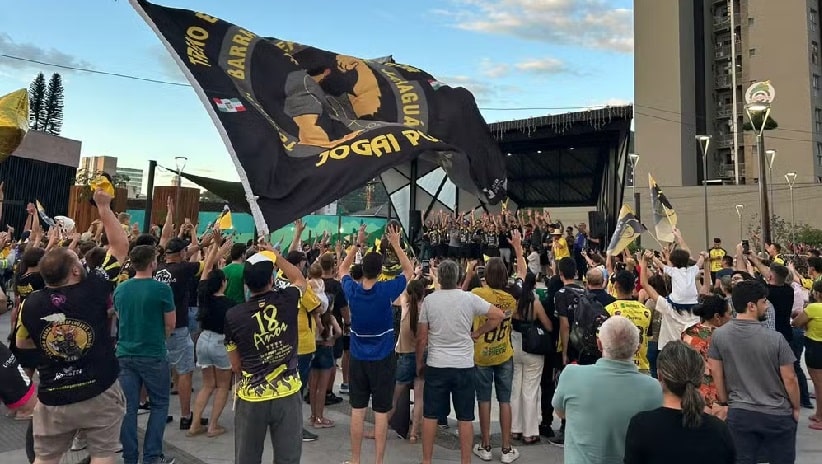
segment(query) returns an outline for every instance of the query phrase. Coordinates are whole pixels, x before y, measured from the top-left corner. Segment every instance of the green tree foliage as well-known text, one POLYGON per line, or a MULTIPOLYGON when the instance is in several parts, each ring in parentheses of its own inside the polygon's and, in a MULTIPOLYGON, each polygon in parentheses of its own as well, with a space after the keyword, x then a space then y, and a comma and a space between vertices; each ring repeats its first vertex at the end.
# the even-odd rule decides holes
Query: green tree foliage
POLYGON ((29 86, 29 105, 30 111, 29 116, 30 128, 33 130, 43 130, 44 128, 43 124, 45 117, 46 83, 45 78, 43 73, 39 73, 29 86))
POLYGON ((54 135, 59 135, 61 131, 63 120, 63 90, 62 79, 59 73, 54 73, 49 81, 45 97, 43 126, 42 130, 54 135))

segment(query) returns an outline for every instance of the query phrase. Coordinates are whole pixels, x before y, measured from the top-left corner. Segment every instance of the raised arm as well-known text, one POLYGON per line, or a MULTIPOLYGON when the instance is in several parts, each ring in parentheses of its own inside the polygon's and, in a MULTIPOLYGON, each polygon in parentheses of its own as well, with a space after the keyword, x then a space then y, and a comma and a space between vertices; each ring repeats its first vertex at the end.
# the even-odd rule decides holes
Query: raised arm
POLYGON ((294 224, 294 234, 289 248, 289 252, 294 251, 301 251, 301 240, 302 234, 305 229, 302 219, 297 219, 294 224))
POLYGON ((767 281, 770 277, 771 272, 769 267, 764 265, 764 264, 755 253, 751 253, 747 255, 749 261, 753 264, 757 271, 761 274, 763 278, 767 281))
POLYGON ((389 225, 387 228, 387 237, 397 256, 402 269, 402 272, 408 283, 412 280, 414 273, 414 265, 408 257, 404 249, 402 248, 400 238, 401 238, 401 234, 399 226, 393 225, 389 225))
POLYGON ((366 238, 365 230, 367 225, 362 224, 359 229, 356 242, 357 242, 347 254, 345 258, 338 268, 338 275, 341 280, 343 276, 349 275, 351 266, 353 263, 356 256, 356 249, 361 247, 366 238))
POLYGON ((109 245, 109 254, 116 259, 120 264, 124 262, 129 250, 129 244, 127 235, 121 226, 110 206, 113 197, 101 189, 94 191, 93 197, 96 204, 99 216, 107 237, 109 245))
POLYGON ((703 282, 700 290, 700 294, 707 295, 711 294, 714 287, 716 283, 711 281, 711 264, 708 252, 703 252, 701 253, 703 272, 703 282))
POLYGON ((524 280, 527 274, 527 264, 522 245, 522 234, 517 230, 513 230, 511 234, 512 235, 511 244, 517 260, 517 277, 524 280))
POLYGON ((174 203, 170 195, 167 199, 167 211, 166 215, 165 222, 162 229, 159 244, 163 249, 168 242, 173 236, 174 232, 174 218, 174 203))
POLYGON ((648 295, 649 299, 656 301, 659 296, 658 292, 649 284, 649 271, 653 261, 655 257, 652 251, 646 250, 644 255, 645 261, 645 265, 640 267, 640 282, 642 287, 648 295))

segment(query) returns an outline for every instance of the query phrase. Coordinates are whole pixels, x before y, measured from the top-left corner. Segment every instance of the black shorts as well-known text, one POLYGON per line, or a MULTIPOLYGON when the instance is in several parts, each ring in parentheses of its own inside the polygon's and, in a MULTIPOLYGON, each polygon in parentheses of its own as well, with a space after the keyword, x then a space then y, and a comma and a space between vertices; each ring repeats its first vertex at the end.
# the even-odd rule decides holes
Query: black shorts
POLYGON ((447 257, 451 259, 459 259, 461 256, 461 248, 459 247, 453 247, 449 246, 448 249, 447 257))
POLYGON ((437 419, 448 416, 452 400, 457 420, 463 422, 472 422, 475 418, 474 413, 475 401, 474 368, 437 368, 426 366, 424 371, 425 381, 425 388, 423 392, 423 414, 426 419, 437 419))
POLYGON ((344 349, 343 342, 343 337, 339 337, 335 342, 335 344, 333 348, 333 353, 334 359, 339 359, 342 357, 344 349))
POLYGON ((350 351, 350 335, 344 335, 341 337, 342 343, 342 347, 343 351, 350 351))
POLYGON ((806 364, 809 369, 822 369, 822 342, 813 340, 806 337, 805 340, 805 360, 806 364))
POLYGON ((369 399, 371 399, 372 410, 377 413, 387 413, 393 408, 393 396, 395 384, 395 373, 396 363, 393 351, 388 357, 377 361, 366 361, 358 360, 351 356, 349 370, 349 396, 351 407, 355 409, 362 409, 368 407, 369 399))
POLYGON ((0 343, 0 400, 10 409, 14 409, 23 405, 34 395, 35 387, 33 383, 25 373, 13 354, 4 344, 0 343))

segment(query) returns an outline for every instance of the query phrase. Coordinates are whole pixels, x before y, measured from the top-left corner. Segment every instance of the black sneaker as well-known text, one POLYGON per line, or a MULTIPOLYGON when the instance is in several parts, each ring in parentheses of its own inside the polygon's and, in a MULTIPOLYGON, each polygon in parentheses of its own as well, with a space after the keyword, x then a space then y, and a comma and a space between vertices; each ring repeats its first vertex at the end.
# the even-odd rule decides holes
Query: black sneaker
POLYGON ((550 425, 544 425, 544 424, 539 426, 539 431, 540 435, 547 438, 551 438, 555 436, 555 432, 553 430, 550 425))
POLYGON ((150 404, 148 401, 146 402, 138 405, 137 415, 141 415, 149 413, 151 408, 150 404))
POLYGON ((447 418, 445 419, 438 419, 438 426, 441 430, 445 430, 449 428, 449 424, 448 423, 447 418))
POLYGON ((189 430, 192 424, 193 418, 193 414, 191 414, 187 417, 181 417, 180 420, 180 427, 179 425, 180 430, 189 430))
POLYGON ((174 422, 172 421, 174 420, 172 415, 168 415, 166 421, 167 424, 174 422))
POLYGON ((334 393, 328 393, 326 396, 325 401, 325 405, 328 406, 335 405, 341 403, 343 400, 343 398, 335 395, 334 393))
POLYGON ((560 432, 556 433, 554 437, 548 438, 548 442, 551 444, 561 448, 564 448, 564 432, 560 431, 560 432))
POLYGON ((318 435, 314 434, 303 428, 302 431, 302 441, 305 442, 312 442, 317 440, 318 439, 318 435))

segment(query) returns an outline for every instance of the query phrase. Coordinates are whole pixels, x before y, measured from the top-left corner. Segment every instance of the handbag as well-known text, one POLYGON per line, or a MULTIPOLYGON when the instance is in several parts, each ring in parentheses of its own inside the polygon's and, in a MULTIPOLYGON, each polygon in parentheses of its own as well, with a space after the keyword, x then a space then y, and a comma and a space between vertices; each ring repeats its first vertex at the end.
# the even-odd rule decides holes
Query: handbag
POLYGON ((530 306, 530 318, 520 321, 519 325, 522 336, 522 350, 527 353, 538 355, 545 355, 550 354, 556 350, 551 333, 543 328, 539 322, 535 320, 533 301, 530 306))

